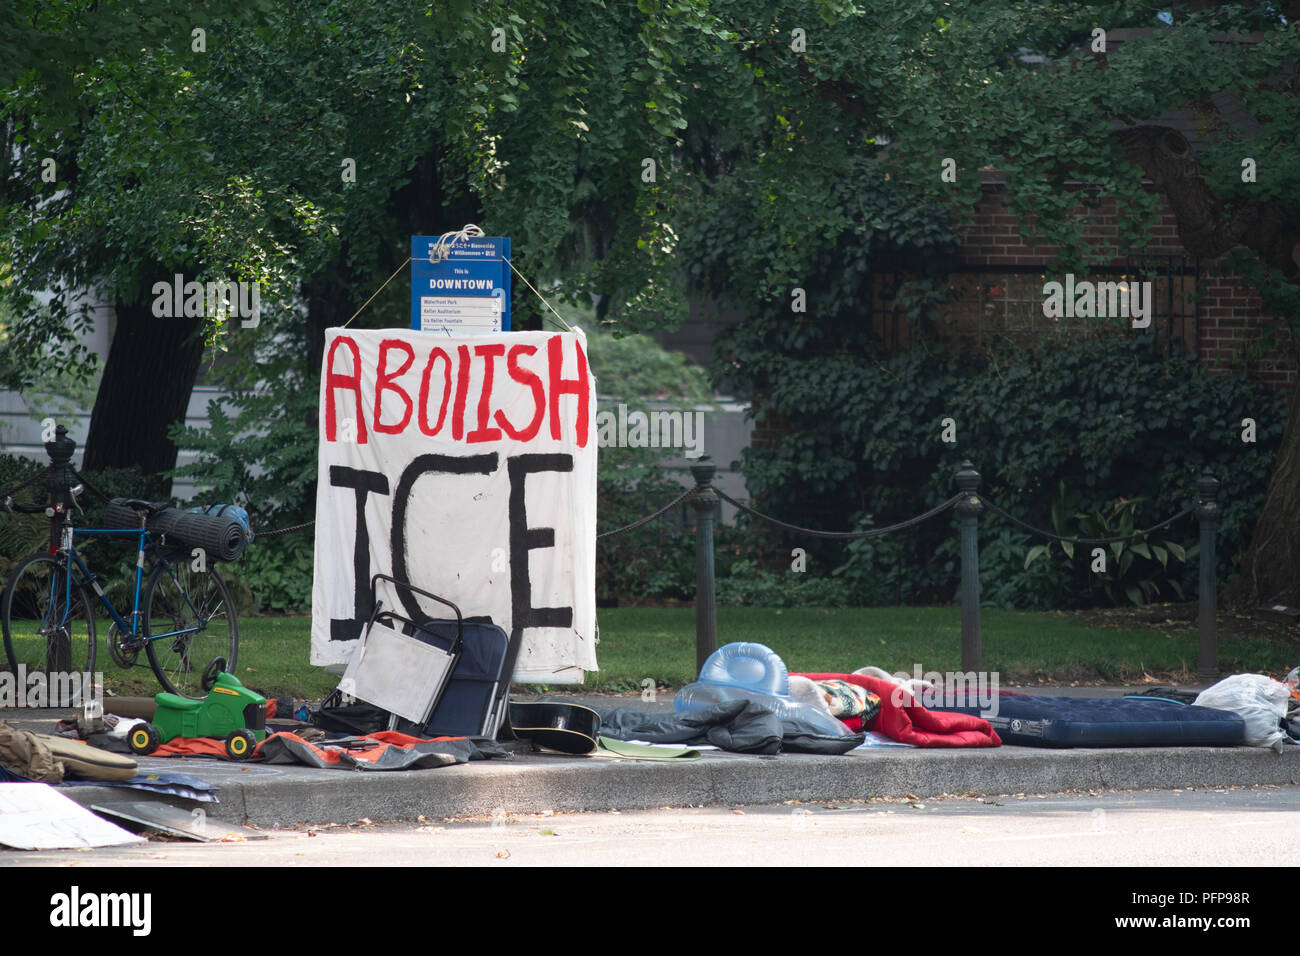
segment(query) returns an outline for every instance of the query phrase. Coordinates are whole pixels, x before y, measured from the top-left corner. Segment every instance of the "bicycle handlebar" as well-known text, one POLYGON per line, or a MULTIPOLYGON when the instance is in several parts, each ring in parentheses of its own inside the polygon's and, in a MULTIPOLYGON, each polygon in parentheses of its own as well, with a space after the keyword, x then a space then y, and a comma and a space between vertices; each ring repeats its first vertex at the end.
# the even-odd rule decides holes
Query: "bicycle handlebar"
MULTIPOLYGON (((53 504, 26 506, 16 503, 12 495, 7 495, 3 500, 3 506, 9 513, 30 514, 48 514, 53 504)), ((66 489, 69 495, 72 504, 80 508, 78 499, 85 489, 83 484, 78 484, 66 489)))

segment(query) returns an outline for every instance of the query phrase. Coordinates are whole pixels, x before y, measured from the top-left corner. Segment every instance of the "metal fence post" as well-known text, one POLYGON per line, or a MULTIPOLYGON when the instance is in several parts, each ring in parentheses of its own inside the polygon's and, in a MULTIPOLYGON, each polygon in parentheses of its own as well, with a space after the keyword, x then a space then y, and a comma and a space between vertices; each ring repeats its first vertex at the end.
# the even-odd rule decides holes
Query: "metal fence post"
POLYGON ((691 501, 696 513, 696 534, 697 584, 695 605, 697 622, 697 674, 701 670, 706 660, 717 648, 717 635, 714 552, 714 520, 719 500, 712 491, 711 485, 717 468, 706 456, 689 468, 695 480, 697 496, 691 501))
POLYGON ((1219 508, 1216 500, 1220 483, 1206 466, 1197 483, 1198 502, 1195 513, 1200 525, 1199 560, 1198 680, 1214 684, 1219 678, 1217 635, 1217 577, 1216 536, 1219 508))
POLYGON ((956 483, 963 497, 956 505, 960 526, 961 586, 961 619, 962 623, 961 660, 962 670, 968 672, 981 670, 982 640, 980 618, 980 592, 978 542, 978 521, 983 505, 978 496, 980 476, 968 458, 962 462, 962 470, 956 474, 956 483))
MULTIPOLYGON (((71 462, 78 444, 69 436, 65 425, 57 425, 54 440, 44 443, 44 448, 51 463, 51 470, 45 481, 52 507, 46 511, 50 518, 50 551, 62 547, 62 532, 67 513, 73 509, 71 490, 76 482, 71 462)), ((50 672, 67 672, 72 669, 71 636, 65 627, 53 627, 47 637, 46 666, 50 672)))
MULTIPOLYGON (((77 442, 68 436, 66 426, 58 425, 55 430, 55 438, 43 445, 51 464, 51 469, 45 480, 45 484, 56 509, 61 505, 63 509, 70 511, 73 505, 70 490, 76 482, 71 463, 77 448, 77 442)), ((62 513, 51 516, 51 532, 50 547, 53 549, 61 546, 61 541, 57 539, 64 520, 62 513)))

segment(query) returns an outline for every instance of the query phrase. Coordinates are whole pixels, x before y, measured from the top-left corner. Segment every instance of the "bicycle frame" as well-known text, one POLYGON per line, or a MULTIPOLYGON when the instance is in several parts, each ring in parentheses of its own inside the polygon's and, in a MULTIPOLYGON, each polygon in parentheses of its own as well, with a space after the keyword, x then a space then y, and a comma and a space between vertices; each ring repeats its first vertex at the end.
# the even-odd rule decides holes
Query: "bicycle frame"
POLYGON ((190 599, 188 590, 180 586, 170 564, 155 545, 149 531, 145 529, 76 529, 66 523, 62 529, 60 550, 66 556, 64 613, 70 616, 72 605, 72 566, 74 561, 83 581, 90 586, 123 635, 130 635, 133 642, 143 639, 150 643, 158 640, 199 632, 201 625, 152 635, 144 639, 140 633, 140 601, 147 546, 152 555, 150 560, 161 565, 177 584, 181 594, 198 622, 204 621, 190 599), (76 550, 73 539, 76 533, 126 536, 133 535, 137 537, 137 552, 133 606, 130 626, 125 621, 100 585, 98 580, 76 550))

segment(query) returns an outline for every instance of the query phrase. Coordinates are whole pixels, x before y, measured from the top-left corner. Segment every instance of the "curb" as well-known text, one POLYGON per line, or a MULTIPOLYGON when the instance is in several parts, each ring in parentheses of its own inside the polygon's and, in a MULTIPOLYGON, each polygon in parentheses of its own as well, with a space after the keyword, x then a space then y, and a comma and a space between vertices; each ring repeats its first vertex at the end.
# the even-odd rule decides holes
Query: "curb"
MULTIPOLYGON (((868 751, 837 757, 790 754, 766 757, 709 752, 699 761, 672 763, 530 754, 439 769, 393 772, 362 772, 286 766, 237 765, 208 759, 143 759, 142 770, 183 770, 219 785, 221 803, 199 805, 214 819, 263 827, 405 819, 572 811, 840 800, 906 796, 929 798, 944 794, 1014 794, 1106 789, 1132 790, 1292 784, 1300 781, 1300 746, 1280 753, 1255 748, 1161 748, 1045 750, 1005 746, 992 750, 942 750, 868 751)), ((148 800, 149 793, 108 787, 74 787, 61 791, 83 805, 148 800)))

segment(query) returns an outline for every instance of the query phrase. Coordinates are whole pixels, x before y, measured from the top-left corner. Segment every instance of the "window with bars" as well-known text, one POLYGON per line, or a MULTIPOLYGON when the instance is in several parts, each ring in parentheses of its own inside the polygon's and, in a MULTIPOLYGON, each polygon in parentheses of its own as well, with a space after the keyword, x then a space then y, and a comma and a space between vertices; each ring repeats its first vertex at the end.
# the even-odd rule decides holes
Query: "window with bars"
MULTIPOLYGON (((1197 268, 1181 258, 1165 257, 1157 260, 1134 258, 1121 267, 1098 268, 1075 277, 1077 282, 1118 283, 1121 290, 1136 282, 1151 281, 1151 324, 1148 329, 1134 330, 1129 319, 1067 315, 1055 317, 1044 314, 1045 283, 1066 281, 1066 275, 1040 267, 971 267, 949 275, 946 285, 947 301, 938 307, 936 321, 925 330, 928 336, 967 351, 984 352, 1001 341, 1024 346, 1059 344, 1103 334, 1149 334, 1155 337, 1157 347, 1169 354, 1196 350, 1196 313, 1197 268)), ((894 274, 878 276, 873 293, 873 325, 878 342, 887 350, 910 347, 919 337, 913 321, 896 307, 895 298, 905 277, 894 274)))

